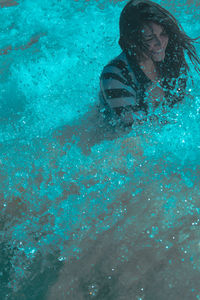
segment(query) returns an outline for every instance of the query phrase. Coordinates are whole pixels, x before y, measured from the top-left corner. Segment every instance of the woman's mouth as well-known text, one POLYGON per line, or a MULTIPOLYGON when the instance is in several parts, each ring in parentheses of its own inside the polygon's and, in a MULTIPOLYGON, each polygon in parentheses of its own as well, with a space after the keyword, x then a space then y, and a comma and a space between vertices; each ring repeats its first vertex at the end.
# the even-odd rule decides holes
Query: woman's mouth
POLYGON ((163 53, 164 49, 159 49, 161 50, 153 51, 152 52, 154 55, 157 54, 155 55, 163 53))

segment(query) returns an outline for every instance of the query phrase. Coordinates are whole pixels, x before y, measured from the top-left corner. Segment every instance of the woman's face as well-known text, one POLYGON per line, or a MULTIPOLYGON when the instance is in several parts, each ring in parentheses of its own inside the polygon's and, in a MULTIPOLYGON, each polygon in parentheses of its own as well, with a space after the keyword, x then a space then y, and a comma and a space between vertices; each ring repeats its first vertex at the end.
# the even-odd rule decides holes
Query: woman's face
POLYGON ((143 32, 143 36, 146 44, 147 44, 148 48, 148 53, 149 51, 148 57, 149 55, 151 59, 156 62, 160 62, 164 60, 165 56, 165 51, 167 47, 169 38, 168 37, 167 33, 165 31, 164 27, 162 27, 162 26, 152 22, 147 25, 145 25, 142 32, 143 32))

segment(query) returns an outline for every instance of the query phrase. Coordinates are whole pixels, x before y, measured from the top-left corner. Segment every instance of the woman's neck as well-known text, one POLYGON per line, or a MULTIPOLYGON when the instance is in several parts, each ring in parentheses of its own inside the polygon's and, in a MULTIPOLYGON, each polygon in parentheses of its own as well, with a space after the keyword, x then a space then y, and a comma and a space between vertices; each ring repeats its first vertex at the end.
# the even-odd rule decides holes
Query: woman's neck
POLYGON ((159 78, 158 73, 156 69, 156 67, 154 63, 151 59, 147 59, 144 61, 139 62, 140 67, 145 74, 149 79, 153 81, 157 81, 159 78))

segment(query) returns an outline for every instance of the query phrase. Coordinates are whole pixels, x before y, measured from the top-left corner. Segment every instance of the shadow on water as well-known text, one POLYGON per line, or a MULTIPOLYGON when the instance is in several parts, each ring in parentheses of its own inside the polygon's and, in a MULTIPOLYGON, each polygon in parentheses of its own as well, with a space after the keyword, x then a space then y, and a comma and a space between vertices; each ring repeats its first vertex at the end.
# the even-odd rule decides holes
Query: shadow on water
MULTIPOLYGON (((119 238, 118 242, 113 228, 98 236, 94 242, 89 238, 84 241, 83 252, 80 259, 66 264, 62 269, 58 277, 58 281, 49 291, 46 297, 49 300, 70 300, 74 299, 85 300, 93 299, 102 300, 112 300, 116 299, 125 300, 131 299, 135 300, 142 299, 150 300, 195 299, 198 292, 200 275, 198 270, 194 270, 190 264, 189 259, 183 261, 180 246, 176 245, 168 249, 161 247, 153 240, 148 238, 145 241, 143 233, 140 234, 133 244, 130 240, 119 238)), ((172 235, 177 233, 181 228, 171 231, 172 235)), ((133 240, 135 238, 133 233, 133 240)))
POLYGON ((20 286, 16 292, 13 291, 13 287, 9 283, 11 279, 11 273, 12 269, 11 260, 15 254, 15 250, 11 250, 9 246, 3 243, 0 250, 1 258, 0 264, 2 272, 1 277, 1 281, 0 294, 2 300, 39 300, 46 299, 46 295, 50 287, 55 284, 57 280, 59 272, 63 265, 63 263, 57 260, 58 254, 54 253, 55 254, 45 256, 45 265, 44 262, 44 256, 38 254, 34 261, 30 265, 27 271, 30 273, 28 277, 22 280, 20 286))

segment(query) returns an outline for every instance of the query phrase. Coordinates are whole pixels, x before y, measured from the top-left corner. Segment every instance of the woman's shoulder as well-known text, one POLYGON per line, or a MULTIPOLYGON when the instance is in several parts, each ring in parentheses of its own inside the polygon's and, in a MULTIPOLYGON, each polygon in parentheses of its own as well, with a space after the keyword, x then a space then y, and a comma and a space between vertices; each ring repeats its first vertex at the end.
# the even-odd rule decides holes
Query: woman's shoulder
POLYGON ((112 78, 116 80, 117 78, 121 81, 124 80, 124 83, 129 85, 132 83, 136 82, 135 74, 134 73, 130 67, 128 60, 124 52, 121 52, 120 54, 108 62, 108 64, 104 66, 100 78, 102 80, 110 79, 112 78))
POLYGON ((119 55, 112 59, 105 65, 101 74, 102 75, 109 72, 118 73, 122 73, 124 70, 129 69, 128 62, 128 61, 124 52, 121 52, 119 55))

